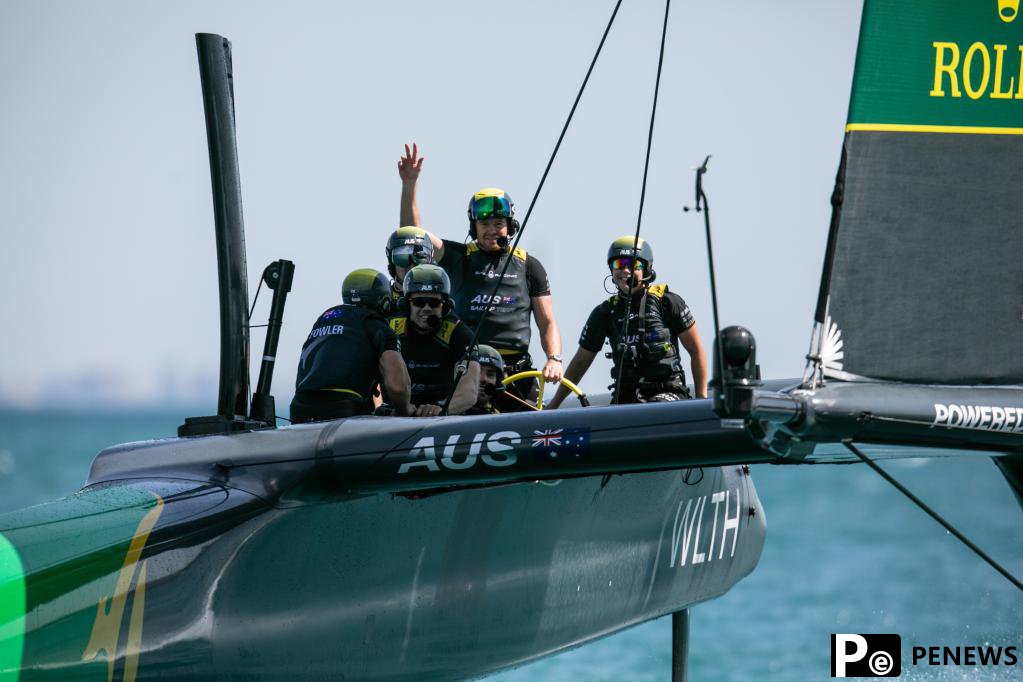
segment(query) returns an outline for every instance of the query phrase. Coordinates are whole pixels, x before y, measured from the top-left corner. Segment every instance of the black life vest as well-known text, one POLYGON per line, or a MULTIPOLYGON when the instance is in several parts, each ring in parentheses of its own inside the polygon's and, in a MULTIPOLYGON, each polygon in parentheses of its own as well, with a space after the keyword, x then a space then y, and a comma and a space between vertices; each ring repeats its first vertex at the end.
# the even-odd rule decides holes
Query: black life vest
POLYGON ((530 315, 532 307, 527 278, 527 252, 519 247, 511 253, 492 254, 481 250, 474 241, 466 246, 465 258, 447 270, 452 284, 452 297, 455 301, 457 314, 470 328, 475 328, 485 309, 491 307, 477 341, 493 346, 500 351, 528 352, 531 335, 530 315), (496 295, 491 299, 497 279, 509 257, 511 261, 496 295))
POLYGON ((475 405, 464 412, 463 414, 467 416, 493 415, 502 413, 492 404, 488 409, 483 409, 476 406, 475 405))
POLYGON ((340 305, 328 309, 317 319, 303 346, 298 367, 295 391, 326 390, 345 392, 363 399, 369 398, 378 377, 379 358, 366 329, 367 324, 387 324, 384 320, 368 309, 351 305, 340 305))
POLYGON ((647 381, 664 382, 676 379, 684 386, 686 377, 682 368, 677 338, 663 319, 662 300, 668 289, 666 284, 647 286, 642 293, 633 298, 626 338, 623 338, 624 318, 628 302, 624 296, 616 294, 606 302, 609 319, 608 332, 614 365, 611 371, 612 378, 618 380, 618 366, 623 357, 621 345, 624 341, 626 347, 624 368, 622 374, 623 385, 630 386, 647 381))
POLYGON ((419 405, 429 403, 437 403, 445 400, 452 384, 456 364, 461 358, 461 350, 457 351, 451 347, 452 338, 461 321, 450 317, 443 319, 436 333, 432 335, 422 334, 411 330, 406 316, 392 318, 389 323, 392 329, 401 341, 402 354, 411 380, 412 403, 419 405))

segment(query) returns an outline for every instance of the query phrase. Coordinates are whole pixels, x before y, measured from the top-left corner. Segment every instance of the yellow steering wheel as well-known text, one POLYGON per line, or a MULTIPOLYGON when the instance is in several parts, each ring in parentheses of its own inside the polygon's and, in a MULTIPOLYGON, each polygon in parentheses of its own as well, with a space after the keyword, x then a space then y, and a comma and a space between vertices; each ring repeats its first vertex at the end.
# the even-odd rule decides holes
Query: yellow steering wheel
MULTIPOLYGON (((504 379, 501 383, 505 386, 523 379, 538 379, 539 389, 536 405, 533 409, 540 410, 545 409, 543 400, 544 394, 545 384, 542 371, 536 370, 530 370, 517 373, 504 379)), ((577 396, 582 407, 589 407, 590 404, 586 395, 572 382, 563 376, 559 383, 568 389, 577 396)))

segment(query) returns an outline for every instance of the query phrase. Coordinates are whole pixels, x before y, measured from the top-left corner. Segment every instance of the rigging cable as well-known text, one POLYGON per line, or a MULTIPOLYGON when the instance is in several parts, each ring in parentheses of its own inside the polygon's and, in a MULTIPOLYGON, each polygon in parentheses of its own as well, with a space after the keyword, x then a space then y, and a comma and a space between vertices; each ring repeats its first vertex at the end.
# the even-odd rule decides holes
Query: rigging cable
MULTIPOLYGON (((517 247, 525 230, 538 197, 544 185, 578 105, 622 3, 622 0, 617 0, 615 6, 575 99, 544 171, 527 209, 526 214, 516 234, 515 239, 508 252, 504 265, 496 282, 489 301, 493 301, 499 290, 512 259, 512 255, 517 247)), ((467 371, 467 365, 465 361, 477 346, 479 333, 492 306, 486 305, 484 309, 467 350, 467 354, 458 365, 453 382, 442 408, 442 415, 446 415, 455 392, 460 381, 467 371)))
MULTIPOLYGON (((892 417, 874 414, 870 412, 863 412, 857 418, 863 422, 875 421, 922 426, 933 428, 957 431, 992 433, 992 431, 986 428, 970 426, 965 424, 945 424, 935 423, 931 421, 907 418, 892 417)), ((1018 439, 1023 440, 1023 433, 1015 431, 1002 431, 996 433, 1000 436, 1005 436, 1011 439, 1018 439)), ((1020 447, 1017 443, 1017 448, 1020 447)))
POLYGON ((249 311, 247 320, 251 320, 251 317, 254 311, 258 298, 260 292, 263 284, 263 278, 261 277, 253 300, 252 305, 249 311))
MULTIPOLYGON (((628 332, 632 303, 632 290, 636 281, 635 262, 638 250, 650 158, 661 75, 662 71, 670 5, 670 0, 666 0, 654 94, 650 118, 646 151, 636 229, 633 248, 633 264, 627 284, 629 289, 626 299, 626 313, 624 318, 625 342, 628 342, 628 332)), ((620 353, 618 368, 618 372, 611 404, 617 404, 620 397, 621 387, 626 353, 628 349, 628 343, 620 343, 620 353)))
POLYGON ((973 543, 942 517, 882 469, 853 444, 852 439, 842 439, 843 445, 914 503, 938 522, 947 530, 1007 579, 1016 587, 1023 592, 1023 585, 1020 581, 973 543))
MULTIPOLYGON (((249 315, 246 319, 246 330, 253 329, 257 327, 263 327, 270 326, 267 324, 248 324, 253 321, 253 315, 256 311, 256 304, 259 300, 259 292, 263 290, 263 278, 259 277, 259 286, 256 287, 256 295, 254 295, 252 308, 249 309, 249 315)), ((249 387, 250 391, 247 392, 246 405, 248 406, 253 404, 253 396, 252 387, 249 387)), ((249 351, 246 349, 246 355, 249 355, 249 351)))

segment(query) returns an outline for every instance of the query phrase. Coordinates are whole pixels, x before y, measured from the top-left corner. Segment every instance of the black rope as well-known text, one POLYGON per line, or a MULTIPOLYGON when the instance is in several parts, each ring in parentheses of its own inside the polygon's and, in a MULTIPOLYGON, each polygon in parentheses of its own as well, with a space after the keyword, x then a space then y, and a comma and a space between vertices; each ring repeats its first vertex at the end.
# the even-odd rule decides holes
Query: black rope
POLYGON ((626 297, 626 311, 624 320, 625 330, 625 343, 620 343, 621 354, 619 358, 618 374, 612 399, 612 404, 617 404, 620 397, 625 358, 628 347, 628 331, 633 297, 632 290, 636 281, 636 272, 635 263, 637 258, 649 166, 659 90, 659 86, 662 70, 670 5, 670 0, 666 0, 664 18, 653 101, 651 112, 641 191, 633 250, 633 264, 627 284, 628 290, 626 297))
MULTIPOLYGON (((261 276, 259 283, 257 287, 257 291, 254 297, 253 302, 248 314, 248 319, 250 319, 254 311, 258 298, 260 292, 263 284, 263 279, 261 276)), ((266 326, 265 324, 260 326, 266 326)))
MULTIPOLYGON (((263 283, 263 279, 261 276, 257 288, 257 290, 254 296, 253 301, 247 316, 246 321, 250 321, 256 305, 263 283)), ((246 324, 244 329, 250 329, 269 326, 267 325, 252 325, 246 324)))
POLYGON ((1004 431, 997 429, 991 429, 955 424, 940 424, 929 421, 878 415, 868 412, 864 412, 857 417, 863 421, 878 421, 911 425, 916 425, 948 430, 974 432, 981 432, 1007 436, 1011 438, 1018 438, 1023 440, 1023 433, 1016 431, 1004 431))
MULTIPOLYGON (((499 290, 512 259, 512 255, 517 247, 525 230, 539 195, 544 185, 581 98, 619 10, 622 0, 617 0, 616 4, 583 80, 539 183, 528 206, 526 214, 516 234, 515 239, 507 255, 504 266, 496 282, 489 301, 493 301, 499 290)), ((442 409, 442 414, 447 414, 453 396, 461 379, 467 371, 467 367, 461 366, 477 346, 479 333, 492 306, 486 305, 474 331, 473 336, 466 353, 456 370, 455 377, 442 409)))
POLYGON ((942 517, 882 469, 855 446, 850 439, 843 439, 842 443, 861 460, 865 463, 939 523, 947 530, 1007 579, 1016 587, 1023 592, 1023 584, 976 545, 968 539, 942 517))
POLYGON ((688 485, 698 485, 704 480, 704 472, 702 467, 696 467, 696 472, 700 476, 694 480, 694 468, 688 467, 682 471, 684 471, 682 478, 683 482, 688 485))

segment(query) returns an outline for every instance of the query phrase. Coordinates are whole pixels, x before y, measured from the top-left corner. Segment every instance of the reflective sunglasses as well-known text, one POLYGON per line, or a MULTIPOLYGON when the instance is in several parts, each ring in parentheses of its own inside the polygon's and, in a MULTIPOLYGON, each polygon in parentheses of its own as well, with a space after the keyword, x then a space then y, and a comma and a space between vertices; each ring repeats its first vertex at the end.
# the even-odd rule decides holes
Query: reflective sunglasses
POLYGON ((645 267, 645 264, 643 260, 631 258, 632 257, 623 257, 619 258, 616 258, 611 261, 611 268, 614 270, 618 270, 629 269, 636 272, 644 271, 645 267))
POLYGON ((411 298, 409 303, 413 306, 422 308, 427 307, 432 309, 441 307, 443 303, 443 299, 425 298, 411 298))
POLYGON ((473 199, 473 217, 477 220, 484 220, 497 217, 510 217, 511 214, 509 202, 507 197, 488 196, 473 199))

